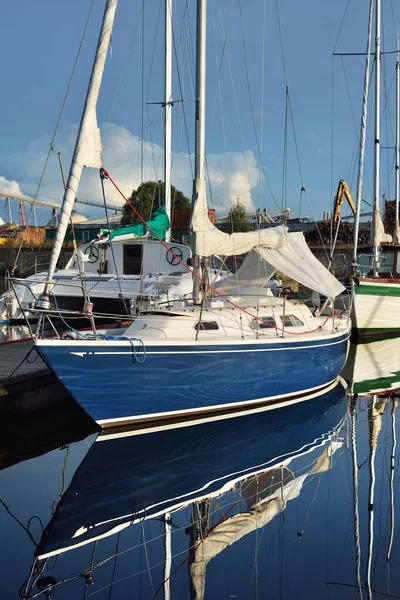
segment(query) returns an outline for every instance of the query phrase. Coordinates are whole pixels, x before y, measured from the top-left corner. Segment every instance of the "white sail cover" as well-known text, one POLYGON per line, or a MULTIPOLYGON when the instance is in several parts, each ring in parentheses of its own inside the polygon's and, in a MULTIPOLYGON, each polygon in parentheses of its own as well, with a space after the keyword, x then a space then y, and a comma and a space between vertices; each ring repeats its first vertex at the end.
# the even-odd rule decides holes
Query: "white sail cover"
POLYGON ((215 255, 232 256, 246 253, 258 246, 277 249, 285 246, 287 239, 287 230, 284 226, 280 226, 251 232, 227 234, 219 230, 216 226, 212 224, 209 218, 205 190, 205 184, 204 180, 196 180, 194 186, 194 194, 195 198, 191 221, 192 245, 195 254, 202 257, 207 257, 215 255))
POLYGON ((393 239, 393 242, 396 244, 400 244, 400 227, 395 228, 393 239))
POLYGON ((376 247, 380 246, 383 243, 392 243, 392 237, 390 234, 386 234, 384 228, 378 207, 374 207, 374 217, 372 222, 371 233, 371 243, 376 247))
POLYGON ((88 116, 88 123, 82 145, 82 164, 87 167, 96 168, 102 168, 102 147, 100 133, 97 123, 96 109, 93 106, 88 116))
POLYGON ((284 247, 277 249, 270 249, 263 247, 257 248, 250 252, 242 265, 235 274, 213 285, 214 287, 226 295, 230 293, 238 293, 238 288, 254 287, 263 288, 274 273, 278 271, 308 288, 330 298, 334 298, 346 289, 312 253, 308 247, 302 232, 293 232, 287 234, 288 241, 284 247))
POLYGON ((248 253, 239 269, 233 275, 224 278, 212 285, 221 293, 226 295, 231 294, 239 294, 242 290, 246 290, 247 294, 253 288, 260 289, 264 287, 274 274, 276 272, 276 268, 265 261, 262 257, 255 249, 248 253))
MULTIPOLYGON (((328 472, 331 468, 331 456, 342 446, 342 442, 332 442, 331 446, 327 447, 315 462, 311 469, 304 474, 290 481, 282 487, 278 488, 272 495, 264 499, 262 503, 257 504, 248 512, 241 512, 223 521, 214 528, 211 533, 200 542, 193 557, 193 561, 190 566, 190 574, 193 586, 194 600, 203 600, 205 592, 206 574, 208 563, 225 549, 250 533, 265 526, 276 516, 284 510, 288 502, 298 497, 307 478, 312 475, 328 472)), ((281 465, 290 464, 291 460, 285 462, 281 465)))

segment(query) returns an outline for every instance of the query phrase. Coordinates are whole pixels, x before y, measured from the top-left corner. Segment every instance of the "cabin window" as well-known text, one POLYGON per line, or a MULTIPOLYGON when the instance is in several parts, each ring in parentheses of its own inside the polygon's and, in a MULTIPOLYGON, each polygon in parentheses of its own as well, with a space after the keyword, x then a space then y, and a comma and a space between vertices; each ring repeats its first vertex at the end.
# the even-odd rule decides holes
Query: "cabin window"
POLYGON ((256 330, 257 328, 262 329, 269 329, 276 328, 276 322, 274 318, 270 316, 260 316, 261 321, 257 319, 253 319, 251 323, 251 327, 256 330))
POLYGON ((304 324, 303 322, 294 315, 286 315, 285 317, 281 317, 282 322, 284 326, 284 327, 303 326, 304 324))
POLYGON ((143 247, 141 244, 127 244, 123 246, 123 258, 124 274, 129 275, 137 275, 141 274, 142 261, 143 247))
POLYGON ((215 321, 210 322, 206 321, 201 321, 197 323, 196 323, 194 327, 196 331, 209 330, 217 330, 219 329, 218 325, 215 321))
POLYGON ((82 233, 82 240, 85 242, 89 242, 90 240, 89 233, 91 233, 87 230, 83 230, 82 233))

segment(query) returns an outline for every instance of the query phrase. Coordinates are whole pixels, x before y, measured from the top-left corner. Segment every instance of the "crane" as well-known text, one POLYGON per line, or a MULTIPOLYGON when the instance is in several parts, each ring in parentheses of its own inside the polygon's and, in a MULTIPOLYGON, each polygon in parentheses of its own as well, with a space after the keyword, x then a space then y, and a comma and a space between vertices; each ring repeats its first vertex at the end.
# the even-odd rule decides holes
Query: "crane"
POLYGON ((354 215, 355 215, 356 211, 356 207, 352 198, 349 188, 347 184, 344 180, 340 180, 338 186, 336 195, 335 200, 333 212, 333 224, 337 224, 340 218, 341 209, 343 205, 345 199, 346 199, 354 215))

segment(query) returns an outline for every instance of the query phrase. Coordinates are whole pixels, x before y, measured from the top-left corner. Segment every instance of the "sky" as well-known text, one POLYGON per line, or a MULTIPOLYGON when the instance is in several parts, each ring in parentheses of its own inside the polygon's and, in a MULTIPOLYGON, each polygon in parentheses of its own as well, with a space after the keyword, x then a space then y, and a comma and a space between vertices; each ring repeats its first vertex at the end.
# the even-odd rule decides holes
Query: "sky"
MULTIPOLYGON (((223 216, 238 198, 250 213, 261 207, 276 210, 287 205, 293 214, 321 218, 323 211, 331 211, 338 179, 346 179, 355 198, 357 147, 365 57, 332 57, 333 52, 365 52, 369 0, 216 0, 208 0, 207 37, 207 98, 206 141, 209 205, 223 216), (286 99, 286 87, 277 14, 279 19, 294 132, 286 99), (299 192, 303 184, 308 193, 299 192)), ((0 96, 0 191, 35 195, 92 0, 14 0, 3 13, 0 25, 2 65, 2 92, 0 96)), ((163 100, 164 73, 163 0, 119 0, 97 111, 102 137, 104 166, 127 195, 144 180, 163 180, 163 108, 155 103, 163 100), (140 168, 143 145, 143 174, 140 168)), ((173 107, 173 153, 172 184, 191 196, 194 140, 194 104, 195 0, 174 0, 173 100, 180 100, 173 107)), ((65 171, 68 171, 105 4, 104 0, 96 0, 55 143, 37 198, 61 204, 63 192, 57 156, 60 151, 65 171)), ((394 182, 393 158, 395 101, 394 94, 395 55, 386 55, 382 70, 381 146, 390 148, 382 150, 381 193, 393 198, 394 182)), ((400 6, 396 0, 383 0, 383 50, 396 49, 396 31, 400 26, 400 6)), ((366 173, 363 197, 370 203, 373 174, 373 97, 371 93, 367 134, 366 173)), ((102 202, 98 171, 85 168, 77 197, 102 202)), ((101 210, 78 204, 77 211, 89 217, 101 216, 101 210)), ((107 201, 120 204, 124 201, 110 186, 106 186, 107 201)), ((47 210, 37 209, 38 222, 45 223, 50 217, 47 210)), ((12 206, 14 220, 18 219, 16 202, 12 206)))

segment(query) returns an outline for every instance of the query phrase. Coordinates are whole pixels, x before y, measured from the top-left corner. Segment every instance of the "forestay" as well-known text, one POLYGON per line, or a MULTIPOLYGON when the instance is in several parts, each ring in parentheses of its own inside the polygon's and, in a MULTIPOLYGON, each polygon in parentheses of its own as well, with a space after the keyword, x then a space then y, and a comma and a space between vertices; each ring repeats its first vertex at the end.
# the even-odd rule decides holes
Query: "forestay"
POLYGON ((263 247, 259 247, 250 252, 242 265, 234 275, 221 281, 220 285, 216 282, 215 287, 221 292, 225 294, 238 292, 239 288, 255 287, 262 288, 277 270, 308 288, 330 298, 334 298, 346 289, 324 266, 312 253, 308 247, 302 232, 287 233, 287 243, 283 248, 275 249, 270 249, 263 247))
POLYGON ((287 243, 287 230, 285 226, 280 226, 251 232, 227 234, 219 230, 216 226, 212 224, 209 218, 205 190, 205 183, 202 179, 195 182, 195 199, 191 221, 192 243, 192 249, 197 256, 206 257, 217 255, 230 256, 243 254, 248 252, 257 246, 261 246, 273 249, 281 248, 287 243))

